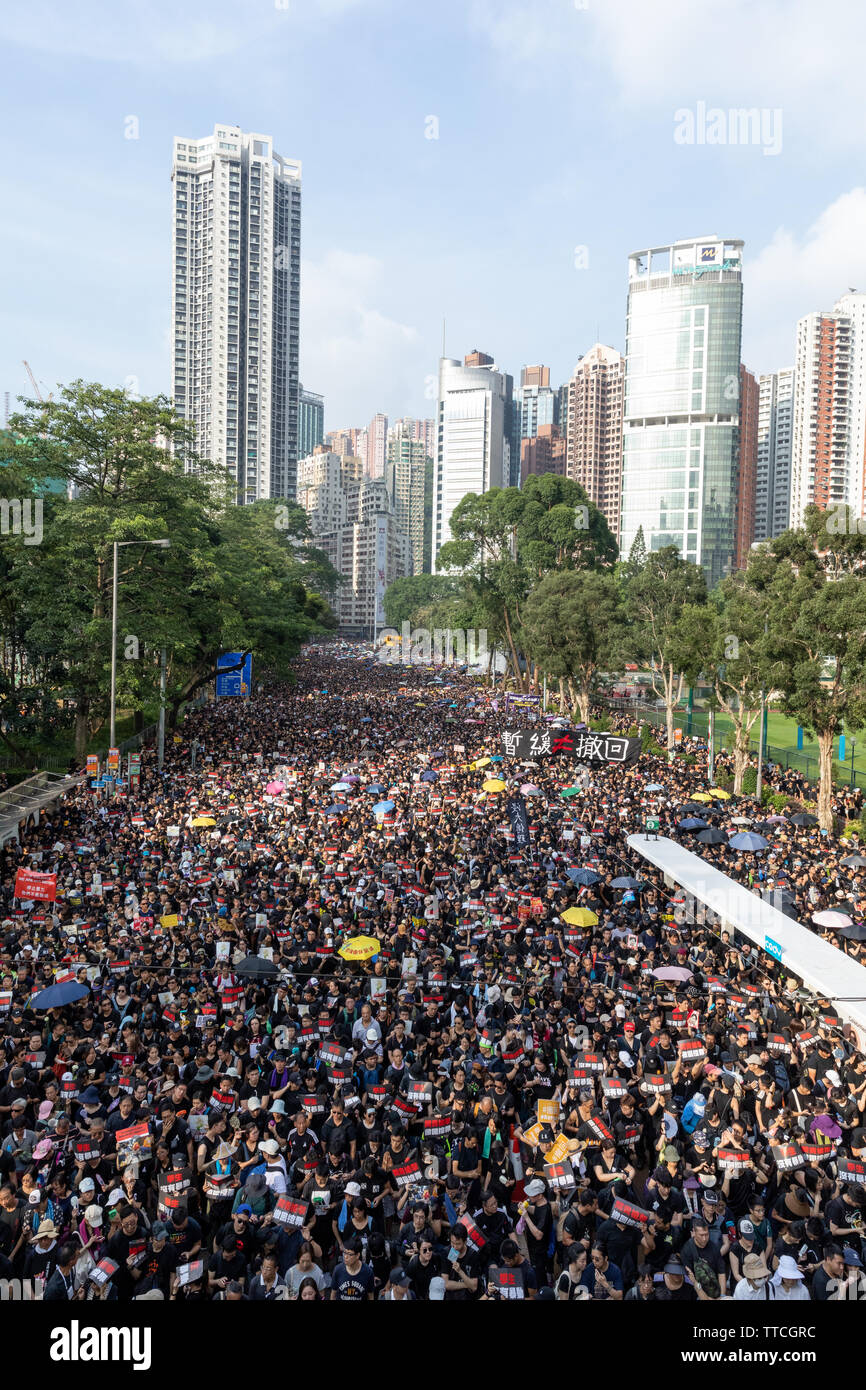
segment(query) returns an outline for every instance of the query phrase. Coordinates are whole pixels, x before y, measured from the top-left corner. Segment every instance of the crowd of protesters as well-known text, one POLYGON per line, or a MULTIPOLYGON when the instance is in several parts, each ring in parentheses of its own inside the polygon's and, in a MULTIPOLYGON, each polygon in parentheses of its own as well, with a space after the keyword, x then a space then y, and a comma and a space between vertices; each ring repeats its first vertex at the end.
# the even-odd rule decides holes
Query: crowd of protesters
POLYGON ((86 781, 0 852, 0 1278, 30 1280, 44 1299, 260 1300, 825 1300, 863 1296, 866 1064, 849 1027, 766 956, 703 920, 686 920, 675 891, 624 843, 653 810, 669 834, 757 892, 780 889, 800 922, 841 904, 854 922, 866 918, 865 857, 785 815, 769 826, 748 797, 689 804, 707 786, 706 767, 650 750, 630 765, 581 766, 562 753, 522 765, 502 755, 502 730, 528 720, 469 676, 384 665, 362 650, 307 649, 294 685, 190 713, 160 775, 146 750, 139 783, 108 794, 86 781), (692 811, 726 834, 748 816, 771 842, 759 856, 696 841, 692 811), (14 897, 17 870, 57 876, 54 900, 14 897), (531 843, 521 847, 503 804, 521 786, 531 843), (49 986, 81 996, 47 1009, 39 996, 49 986))

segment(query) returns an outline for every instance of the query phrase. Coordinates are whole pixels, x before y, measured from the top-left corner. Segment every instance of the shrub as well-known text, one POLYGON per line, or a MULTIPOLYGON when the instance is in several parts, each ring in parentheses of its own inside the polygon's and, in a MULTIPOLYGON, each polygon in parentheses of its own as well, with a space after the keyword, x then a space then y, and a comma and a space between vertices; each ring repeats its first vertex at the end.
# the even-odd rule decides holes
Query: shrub
POLYGON ((742 793, 747 796, 755 794, 757 786, 757 769, 750 766, 745 769, 742 784, 742 793))

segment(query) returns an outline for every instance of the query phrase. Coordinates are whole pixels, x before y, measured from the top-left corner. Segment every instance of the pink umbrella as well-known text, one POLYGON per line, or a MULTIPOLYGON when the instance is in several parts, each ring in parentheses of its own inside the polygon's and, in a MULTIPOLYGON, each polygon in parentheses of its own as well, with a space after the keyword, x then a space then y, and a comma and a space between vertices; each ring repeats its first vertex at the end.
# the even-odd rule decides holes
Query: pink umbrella
POLYGON ((526 795, 540 795, 540 789, 536 786, 530 783, 526 783, 521 785, 520 792, 526 795))
POLYGON ((657 968, 651 972, 654 977, 660 980, 682 982, 693 979, 692 972, 682 967, 676 967, 672 966, 657 968))
POLYGON ((278 780, 274 780, 267 783, 265 790, 267 794, 273 795, 277 795, 281 793, 285 790, 285 782, 278 780))

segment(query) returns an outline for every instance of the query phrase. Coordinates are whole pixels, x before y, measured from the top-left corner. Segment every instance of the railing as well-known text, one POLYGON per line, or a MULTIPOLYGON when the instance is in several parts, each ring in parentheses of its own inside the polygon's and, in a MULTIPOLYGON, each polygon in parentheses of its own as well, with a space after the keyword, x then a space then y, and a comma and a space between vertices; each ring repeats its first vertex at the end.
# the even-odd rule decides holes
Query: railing
MULTIPOLYGON (((765 765, 779 766, 799 772, 809 781, 818 785, 820 770, 818 756, 795 748, 764 744, 765 765)), ((600 696, 594 696, 595 702, 615 711, 629 713, 659 728, 666 728, 666 711, 651 703, 600 696)), ((687 737, 708 738, 708 715, 706 711, 695 710, 691 712, 677 708, 673 716, 674 727, 681 729, 687 737)), ((839 784, 866 789, 866 771, 859 771, 833 760, 833 778, 839 784)), ((716 729, 716 751, 726 751, 725 739, 728 731, 716 729)), ((749 742, 749 754, 758 754, 758 740, 752 737, 749 742)))

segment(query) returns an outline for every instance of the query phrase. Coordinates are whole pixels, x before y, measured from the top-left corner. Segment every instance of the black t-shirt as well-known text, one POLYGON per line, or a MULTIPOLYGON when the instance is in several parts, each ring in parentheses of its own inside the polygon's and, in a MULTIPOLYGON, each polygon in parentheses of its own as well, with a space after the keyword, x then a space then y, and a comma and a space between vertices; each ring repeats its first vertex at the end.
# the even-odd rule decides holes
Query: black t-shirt
POLYGON ((444 1265, 443 1259, 438 1253, 434 1252, 428 1264, 423 1265, 419 1257, 415 1256, 411 1259, 407 1267, 407 1272, 412 1290, 418 1300, 427 1300, 429 1296, 429 1287, 433 1277, 442 1276, 444 1265))
POLYGON ((444 1264, 444 1275, 453 1281, 457 1281, 460 1277, 453 1272, 453 1264, 459 1263, 464 1274, 470 1279, 477 1279, 479 1283, 474 1294, 467 1288, 446 1291, 446 1301, 467 1301, 479 1297, 483 1290, 481 1286, 481 1263, 478 1255, 468 1247, 458 1261, 452 1261, 446 1257, 444 1264))

